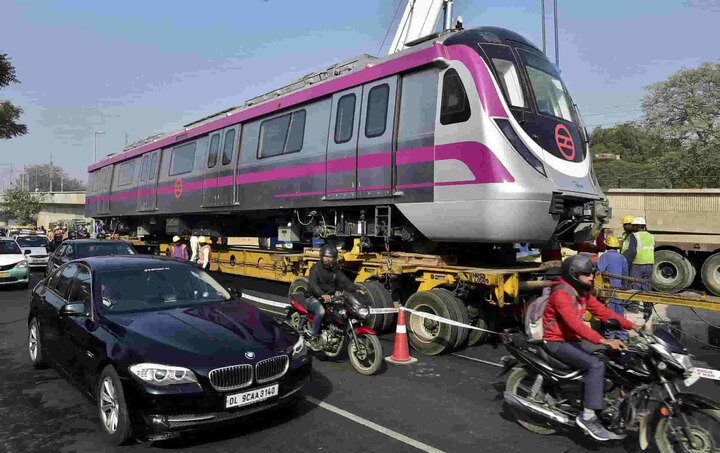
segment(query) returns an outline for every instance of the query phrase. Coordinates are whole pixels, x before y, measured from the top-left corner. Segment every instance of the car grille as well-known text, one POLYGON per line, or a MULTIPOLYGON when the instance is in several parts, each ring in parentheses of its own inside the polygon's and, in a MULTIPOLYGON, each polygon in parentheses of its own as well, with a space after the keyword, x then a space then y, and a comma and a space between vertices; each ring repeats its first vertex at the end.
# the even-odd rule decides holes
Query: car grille
POLYGON ((263 383, 282 377, 289 367, 289 360, 288 356, 283 355, 260 361, 256 365, 256 378, 258 383, 263 383))
POLYGON ((48 255, 30 255, 31 258, 40 259, 48 258, 48 255))
POLYGON ((0 265, 0 271, 10 270, 11 269, 15 267, 17 263, 13 263, 13 264, 4 265, 0 265))
POLYGON ((253 370, 252 365, 246 364, 238 365, 211 370, 209 376, 210 384, 217 390, 222 391, 238 389, 249 386, 253 380, 253 370))

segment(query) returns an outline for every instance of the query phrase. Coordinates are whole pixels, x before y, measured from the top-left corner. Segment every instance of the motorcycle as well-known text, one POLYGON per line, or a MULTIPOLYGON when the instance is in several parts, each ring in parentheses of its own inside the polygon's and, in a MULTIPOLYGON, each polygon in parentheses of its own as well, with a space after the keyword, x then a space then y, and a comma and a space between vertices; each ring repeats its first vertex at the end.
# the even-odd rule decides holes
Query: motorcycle
MULTIPOLYGON (((331 359, 339 359, 346 349, 351 363, 356 371, 364 375, 373 375, 380 370, 383 359, 382 347, 375 331, 365 324, 370 313, 369 305, 362 301, 355 293, 347 292, 338 292, 326 303, 321 301, 325 309, 325 315, 321 326, 320 341, 324 355, 331 359)), ((287 314, 288 322, 308 339, 312 321, 315 315, 306 308, 304 294, 296 293, 289 296, 291 306, 287 314)))
MULTIPOLYGON (((638 431, 641 450, 646 450, 652 441, 660 452, 720 452, 720 404, 703 396, 682 392, 677 383, 682 379, 687 387, 693 384, 700 378, 686 349, 666 330, 656 330, 652 335, 641 332, 625 351, 604 351, 595 353, 605 362, 605 409, 597 413, 606 429, 620 435, 638 431), (657 406, 649 410, 652 401, 658 401, 657 406)), ((525 333, 506 331, 502 341, 511 355, 503 357, 504 368, 499 375, 508 374, 504 396, 512 414, 521 426, 534 433, 549 435, 564 426, 575 426, 575 419, 583 411, 583 371, 571 368, 548 354, 541 345, 528 342, 525 333)), ((616 319, 603 324, 604 328, 615 329, 621 328, 616 319)))

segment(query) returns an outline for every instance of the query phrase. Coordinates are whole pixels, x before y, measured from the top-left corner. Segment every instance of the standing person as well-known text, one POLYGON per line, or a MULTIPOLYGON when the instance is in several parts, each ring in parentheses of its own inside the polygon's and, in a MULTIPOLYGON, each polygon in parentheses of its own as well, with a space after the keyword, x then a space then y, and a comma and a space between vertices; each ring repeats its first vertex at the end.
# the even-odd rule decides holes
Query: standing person
POLYGON ((624 254, 627 249, 629 242, 628 238, 634 231, 632 224, 633 219, 634 221, 634 216, 629 215, 624 217, 623 218, 623 233, 619 239, 621 244, 621 248, 620 252, 624 254))
MULTIPOLYGON (((651 291, 651 281, 654 264, 654 247, 655 243, 654 236, 646 230, 646 220, 642 217, 636 217, 632 222, 634 232, 628 236, 628 246, 625 252, 623 253, 630 265, 630 276, 637 278, 644 279, 644 282, 632 282, 632 289, 647 291, 651 291)), ((644 316, 646 320, 649 319, 652 311, 652 304, 644 303, 644 316)))
POLYGON ((191 254, 190 261, 193 263, 197 262, 198 256, 199 241, 199 237, 193 234, 190 238, 190 244, 191 254))
MULTIPOLYGON (((597 263, 597 267, 599 271, 622 276, 629 276, 629 267, 626 259, 619 251, 621 245, 618 239, 613 236, 608 236, 605 241, 607 251, 600 256, 597 263)), ((624 316, 624 301, 612 297, 608 307, 620 316, 624 316)), ((628 340, 628 333, 624 330, 621 329, 617 330, 609 330, 604 333, 606 338, 613 339, 628 340)), ((626 287, 625 282, 618 278, 610 278, 610 284, 612 288, 617 288, 622 289, 626 287)))
POLYGON ((555 282, 543 316, 544 331, 543 346, 548 353, 559 360, 573 367, 586 371, 584 378, 584 410, 576 419, 576 424, 594 439, 601 441, 613 440, 621 437, 607 430, 602 424, 595 411, 603 409, 605 363, 593 354, 591 346, 586 342, 603 345, 616 350, 626 347, 621 340, 605 338, 582 322, 584 314, 587 309, 600 320, 605 321, 613 318, 619 320, 621 328, 639 330, 642 326, 616 314, 601 303, 591 293, 592 285, 596 267, 588 254, 583 253, 566 258, 561 267, 561 279, 555 282))
POLYGON ((610 234, 608 228, 602 228, 595 241, 595 251, 598 253, 604 252, 606 249, 606 242, 607 238, 610 234))
POLYGON ((186 245, 181 243, 181 238, 176 235, 173 238, 173 243, 170 248, 171 253, 171 257, 178 258, 184 260, 188 260, 188 251, 186 245))
POLYGON ((209 270, 212 251, 210 241, 210 239, 203 236, 198 237, 198 243, 201 247, 199 252, 199 256, 198 263, 201 268, 205 270, 209 270))

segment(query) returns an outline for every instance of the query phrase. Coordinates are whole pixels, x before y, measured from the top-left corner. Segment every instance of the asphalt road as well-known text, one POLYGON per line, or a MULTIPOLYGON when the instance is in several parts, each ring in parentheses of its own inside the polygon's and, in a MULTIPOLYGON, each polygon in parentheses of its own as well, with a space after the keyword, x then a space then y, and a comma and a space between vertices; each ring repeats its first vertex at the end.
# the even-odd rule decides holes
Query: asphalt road
MULTIPOLYGON (((510 418, 502 402, 503 383, 495 379, 497 368, 456 356, 426 357, 410 351, 420 362, 410 366, 387 366, 379 376, 367 377, 357 374, 349 364, 314 360, 314 374, 306 389, 307 399, 291 410, 277 410, 253 416, 226 427, 207 429, 169 440, 141 443, 116 448, 103 445, 94 403, 53 369, 38 371, 32 369, 27 356, 26 319, 30 290, 0 289, 0 452, 129 452, 152 451, 215 452, 258 451, 393 452, 438 451, 453 452, 494 451, 573 452, 589 451, 606 452, 635 450, 634 439, 614 444, 598 444, 575 431, 548 436, 535 435, 526 431, 510 418)), ((229 283, 249 291, 280 294, 288 289, 286 285, 236 279, 229 283)), ((461 351, 466 356, 497 362, 505 351, 499 345, 486 345, 461 351)), ((720 369, 720 354, 690 345, 711 368, 720 369)), ((701 381, 692 389, 708 395, 720 395, 718 381, 701 381)), ((386 355, 391 354, 393 335, 381 338, 386 355)))

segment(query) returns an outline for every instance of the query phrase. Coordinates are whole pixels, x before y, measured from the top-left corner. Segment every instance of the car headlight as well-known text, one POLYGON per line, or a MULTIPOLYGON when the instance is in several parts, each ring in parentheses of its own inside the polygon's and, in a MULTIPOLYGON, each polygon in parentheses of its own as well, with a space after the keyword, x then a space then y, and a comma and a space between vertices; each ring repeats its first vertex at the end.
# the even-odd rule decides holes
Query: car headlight
POLYGON ((691 359, 689 355, 685 354, 672 353, 671 355, 673 356, 678 363, 680 363, 685 370, 688 371, 692 370, 693 367, 691 359))
POLYGON ((305 342, 304 337, 301 335, 296 343, 293 347, 292 357, 293 359, 298 358, 304 356, 307 352, 307 350, 305 342))
POLYGON ((18 262, 15 267, 18 268, 27 268, 28 266, 28 262, 25 260, 18 262))
POLYGON ((197 379, 193 372, 187 368, 170 366, 150 363, 142 363, 131 366, 129 369, 133 374, 144 381, 152 384, 161 386, 192 383, 197 383, 197 379))
POLYGON ((365 307, 362 307, 358 309, 358 315, 363 318, 367 318, 369 316, 370 312, 369 308, 365 307))

